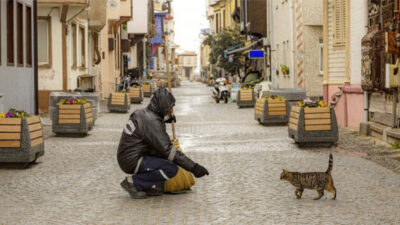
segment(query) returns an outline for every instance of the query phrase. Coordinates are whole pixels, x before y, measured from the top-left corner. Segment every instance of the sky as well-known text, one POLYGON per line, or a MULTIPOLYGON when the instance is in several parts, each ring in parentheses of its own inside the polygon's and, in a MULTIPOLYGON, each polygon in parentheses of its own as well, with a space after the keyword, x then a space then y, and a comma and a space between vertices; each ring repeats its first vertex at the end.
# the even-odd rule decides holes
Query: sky
POLYGON ((200 53, 200 41, 199 37, 200 29, 207 28, 210 26, 206 17, 206 0, 173 0, 172 4, 174 12, 175 26, 175 43, 181 47, 179 48, 191 51, 195 51, 198 55, 198 67, 199 69, 200 59, 199 60, 200 53))

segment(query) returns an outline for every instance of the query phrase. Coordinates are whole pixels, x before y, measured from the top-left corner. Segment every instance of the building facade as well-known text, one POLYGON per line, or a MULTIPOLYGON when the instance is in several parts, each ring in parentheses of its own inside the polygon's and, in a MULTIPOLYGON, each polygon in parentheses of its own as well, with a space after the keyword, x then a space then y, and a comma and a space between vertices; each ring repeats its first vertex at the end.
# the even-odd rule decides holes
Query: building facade
POLYGON ((37 76, 37 61, 36 18, 37 9, 35 1, 31 0, 15 1, 17 0, 9 0, 5 1, 0 1, 0 77, 0 111, 7 111, 11 108, 27 111, 29 113, 38 113, 37 108, 37 85, 38 81, 37 76))
POLYGON ((197 54, 194 52, 189 51, 185 51, 182 53, 178 53, 178 66, 179 74, 181 75, 180 80, 192 80, 192 81, 196 78, 193 76, 195 76, 194 72, 195 72, 197 65, 197 54))
POLYGON ((326 0, 323 2, 324 26, 323 34, 324 36, 323 42, 324 48, 324 74, 323 78, 324 100, 334 105, 339 126, 345 126, 356 129, 358 128, 360 123, 364 120, 364 93, 361 87, 361 41, 367 30, 367 21, 365 15, 367 8, 366 4, 359 4, 355 1, 343 0, 326 0))

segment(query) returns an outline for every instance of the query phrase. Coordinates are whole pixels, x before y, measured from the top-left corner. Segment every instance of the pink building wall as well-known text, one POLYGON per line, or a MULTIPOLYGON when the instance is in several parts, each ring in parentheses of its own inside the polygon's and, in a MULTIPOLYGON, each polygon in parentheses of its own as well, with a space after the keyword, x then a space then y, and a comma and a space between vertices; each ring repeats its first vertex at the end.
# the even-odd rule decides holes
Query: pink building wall
POLYGON ((340 91, 339 87, 342 87, 342 95, 334 108, 337 119, 338 125, 341 127, 348 127, 354 129, 358 129, 360 124, 364 119, 364 94, 362 89, 360 85, 351 85, 347 83, 343 85, 324 85, 324 101, 327 101, 329 104, 334 99, 333 96, 340 91))

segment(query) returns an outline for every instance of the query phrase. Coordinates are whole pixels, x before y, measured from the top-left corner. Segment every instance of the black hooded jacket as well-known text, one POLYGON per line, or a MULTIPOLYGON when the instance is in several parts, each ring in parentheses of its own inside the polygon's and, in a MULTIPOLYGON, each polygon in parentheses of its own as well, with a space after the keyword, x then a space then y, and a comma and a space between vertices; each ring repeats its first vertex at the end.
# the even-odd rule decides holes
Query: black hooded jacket
POLYGON ((125 172, 129 174, 136 174, 139 168, 143 156, 148 155, 167 159, 181 167, 189 171, 194 167, 195 163, 172 145, 169 135, 167 133, 164 118, 170 109, 175 103, 175 99, 172 94, 168 92, 165 88, 161 88, 156 91, 147 108, 137 110, 131 114, 130 118, 124 128, 120 141, 118 149, 117 157, 120 168, 125 172))

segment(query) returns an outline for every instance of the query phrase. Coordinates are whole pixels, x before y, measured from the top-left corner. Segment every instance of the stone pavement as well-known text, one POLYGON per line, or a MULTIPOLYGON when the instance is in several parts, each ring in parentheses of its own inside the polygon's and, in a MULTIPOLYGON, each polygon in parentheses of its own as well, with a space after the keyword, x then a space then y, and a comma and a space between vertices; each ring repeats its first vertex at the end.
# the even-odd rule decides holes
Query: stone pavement
MULTIPOLYGON (((235 104, 216 104, 211 98, 211 89, 200 83, 183 83, 182 88, 172 90, 177 100, 175 112, 179 121, 176 125, 178 138, 185 153, 208 168, 210 175, 198 180, 191 193, 179 195, 167 195, 141 200, 132 200, 118 185, 125 175, 120 170, 116 161, 116 151, 123 125, 127 121, 129 114, 111 114, 106 112, 97 120, 96 125, 86 138, 67 138, 51 136, 45 140, 46 155, 39 159, 39 163, 26 170, 16 169, 0 169, 0 224, 400 224, 400 175, 373 162, 354 155, 345 154, 336 150, 346 143, 339 142, 338 148, 299 149, 287 135, 287 127, 262 127, 253 118, 253 109, 238 109, 235 104), (331 151, 334 155, 333 176, 338 193, 337 200, 333 201, 329 192, 319 201, 312 200, 317 191, 305 190, 302 200, 297 200, 294 195, 294 188, 288 183, 279 181, 282 168, 295 171, 325 171, 328 165, 328 155, 331 151)), ((133 106, 131 112, 148 104, 148 98, 143 104, 133 106)))

